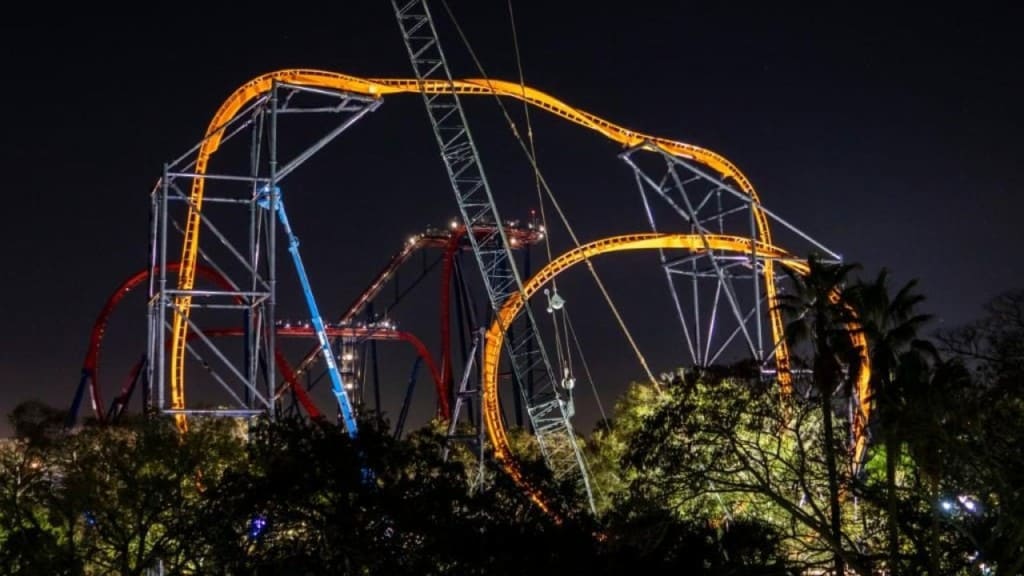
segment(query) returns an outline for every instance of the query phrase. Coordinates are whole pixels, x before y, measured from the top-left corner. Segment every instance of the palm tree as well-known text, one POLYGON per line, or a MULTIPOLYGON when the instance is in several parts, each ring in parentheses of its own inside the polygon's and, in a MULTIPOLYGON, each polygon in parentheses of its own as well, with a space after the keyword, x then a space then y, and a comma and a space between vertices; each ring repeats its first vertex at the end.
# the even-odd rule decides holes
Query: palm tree
POLYGON ((849 291, 848 298, 856 311, 859 323, 867 341, 871 368, 871 399, 876 409, 878 430, 885 448, 889 569, 891 574, 898 573, 899 541, 897 483, 897 469, 906 435, 901 424, 910 410, 910 400, 907 393, 919 376, 919 370, 908 369, 914 367, 926 367, 937 358, 937 352, 930 343, 918 338, 919 331, 933 318, 930 314, 919 313, 916 308, 925 300, 924 296, 915 292, 918 280, 912 279, 893 295, 889 286, 889 271, 883 267, 872 282, 859 282, 849 291))
POLYGON ((813 254, 808 260, 808 272, 804 277, 788 271, 793 285, 792 292, 780 296, 778 307, 787 320, 786 339, 794 345, 802 341, 809 342, 813 348, 813 384, 819 400, 822 413, 825 439, 824 451, 827 469, 830 504, 830 527, 835 553, 834 558, 836 574, 845 574, 837 457, 835 444, 832 401, 837 387, 843 383, 843 365, 850 356, 849 331, 854 319, 850 307, 843 296, 843 289, 851 272, 859 268, 858 264, 837 264, 825 262, 813 254))

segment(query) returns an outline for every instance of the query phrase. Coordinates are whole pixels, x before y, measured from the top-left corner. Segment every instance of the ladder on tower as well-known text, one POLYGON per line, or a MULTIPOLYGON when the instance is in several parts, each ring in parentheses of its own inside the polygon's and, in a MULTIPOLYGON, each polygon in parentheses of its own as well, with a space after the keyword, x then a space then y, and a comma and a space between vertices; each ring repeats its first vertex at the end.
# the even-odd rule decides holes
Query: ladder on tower
MULTIPOLYGON (((487 234, 469 234, 468 238, 481 271, 492 309, 496 313, 510 296, 523 293, 522 282, 514 259, 459 98, 453 88, 453 80, 426 0, 391 0, 415 75, 421 87, 421 91, 459 208, 462 220, 467 229, 488 229, 487 234), (439 83, 450 89, 422 90, 426 85, 439 83)), ((588 472, 570 421, 567 403, 560 391, 530 307, 525 306, 522 326, 517 328, 515 341, 505 340, 507 350, 541 453, 556 480, 563 481, 574 476, 587 496, 590 509, 595 510, 588 472), (527 391, 528 376, 532 378, 533 390, 527 391)))

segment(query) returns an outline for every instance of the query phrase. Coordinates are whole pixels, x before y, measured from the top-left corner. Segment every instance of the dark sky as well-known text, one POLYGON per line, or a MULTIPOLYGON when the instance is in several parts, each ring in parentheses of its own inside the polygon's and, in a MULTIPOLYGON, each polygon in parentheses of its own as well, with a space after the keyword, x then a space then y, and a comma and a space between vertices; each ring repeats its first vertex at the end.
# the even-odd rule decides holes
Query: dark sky
MULTIPOLYGON (((1024 287, 1021 265, 1022 99, 1018 43, 1009 12, 972 5, 971 11, 938 9, 901 13, 858 2, 813 12, 772 5, 700 7, 686 3, 556 3, 518 2, 514 4, 526 84, 629 128, 707 147, 728 157, 753 181, 766 205, 871 274, 881 266, 891 267, 898 283, 916 277, 940 328, 975 318, 984 300, 1004 290, 1024 287)), ((94 317, 114 287, 146 264, 148 195, 164 163, 197 143, 216 108, 238 85, 259 74, 285 67, 321 68, 366 77, 412 76, 389 2, 372 3, 344 11, 205 21, 190 15, 127 27, 113 22, 77 27, 3 24, 0 53, 5 74, 2 144, 5 185, 0 350, 0 413, 31 397, 65 407, 71 400, 94 317)), ((325 317, 333 317, 358 294, 408 235, 447 221, 457 211, 419 97, 398 95, 316 158, 295 184, 289 207, 325 317)), ((534 112, 541 166, 585 240, 644 228, 635 186, 614 142, 534 112)), ((491 99, 470 104, 471 122, 504 217, 522 217, 537 198, 524 161, 491 99)), ((506 2, 450 2, 489 76, 514 80, 518 76, 506 2)), ((112 325, 104 359, 108 399, 145 343, 143 300, 128 299, 112 325)), ((631 286, 629 273, 612 265, 606 272, 622 286, 618 298, 643 305, 630 318, 632 329, 656 342, 661 329, 644 318, 668 315, 644 295, 665 287, 631 286)), ((641 375, 620 335, 609 328, 610 338, 590 343, 592 357, 619 358, 601 377, 616 383, 641 375)), ((436 331, 436 281, 423 296, 395 310, 395 319, 411 330, 436 331)), ((446 24, 441 31, 457 77, 478 77, 457 34, 446 24)), ((655 371, 670 369, 674 356, 663 350, 650 352, 655 371)), ((404 355, 393 362, 402 368, 388 395, 399 395, 409 363, 404 355)), ((302 316, 301 301, 282 304, 283 313, 302 316)), ((588 309, 579 313, 584 331, 598 314, 588 309)), ((592 329, 613 324, 604 311, 592 329)))

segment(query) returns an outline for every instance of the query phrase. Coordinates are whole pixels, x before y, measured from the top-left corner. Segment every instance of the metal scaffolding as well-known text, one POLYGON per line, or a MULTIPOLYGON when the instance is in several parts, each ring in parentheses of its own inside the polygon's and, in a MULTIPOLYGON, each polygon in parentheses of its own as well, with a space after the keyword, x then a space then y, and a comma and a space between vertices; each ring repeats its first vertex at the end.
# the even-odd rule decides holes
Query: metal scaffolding
POLYGON ((665 151, 657 145, 645 144, 623 151, 619 156, 633 170, 646 218, 652 232, 686 232, 704 239, 704 249, 671 260, 663 249, 657 251, 682 332, 683 343, 693 365, 699 367, 711 366, 726 357, 755 359, 763 374, 775 374, 772 364, 780 356, 788 354, 781 332, 771 326, 779 312, 771 307, 766 281, 779 285, 782 278, 766 271, 766 263, 772 261, 757 251, 758 242, 770 243, 756 222, 762 214, 776 233, 787 232, 824 256, 825 260, 840 261, 841 257, 807 234, 767 209, 760 202, 705 166, 665 151), (752 240, 749 254, 712 249, 707 240, 711 235, 728 235, 752 240))
POLYGON ((181 428, 188 414, 231 416, 275 415, 275 389, 278 378, 274 362, 278 269, 278 194, 264 194, 268 190, 279 190, 286 178, 334 139, 380 105, 381 99, 337 90, 303 86, 274 81, 269 91, 261 94, 222 125, 211 125, 206 137, 187 152, 164 166, 163 175, 151 196, 150 259, 148 353, 152 360, 147 366, 150 409, 175 416, 181 428), (289 158, 279 158, 279 134, 290 127, 288 117, 312 114, 336 118, 334 127, 289 158), (182 373, 174 386, 171 371, 177 369, 167 353, 172 320, 187 322, 188 337, 180 343, 190 361, 187 366, 201 376, 191 379, 190 393, 200 397, 201 408, 185 401, 182 373), (183 284, 168 249, 176 245, 182 246, 182 261, 200 262, 217 272, 224 280, 223 286, 211 287, 183 284), (224 150, 218 156, 228 156, 224 163, 244 166, 215 172, 207 170, 211 148, 224 150), (216 337, 223 327, 241 325, 241 342, 216 337), (195 394, 198 379, 220 390, 217 397, 206 391, 195 394), (198 246, 198 227, 218 239, 198 246), (198 203, 188 189, 204 185, 206 193, 198 203))

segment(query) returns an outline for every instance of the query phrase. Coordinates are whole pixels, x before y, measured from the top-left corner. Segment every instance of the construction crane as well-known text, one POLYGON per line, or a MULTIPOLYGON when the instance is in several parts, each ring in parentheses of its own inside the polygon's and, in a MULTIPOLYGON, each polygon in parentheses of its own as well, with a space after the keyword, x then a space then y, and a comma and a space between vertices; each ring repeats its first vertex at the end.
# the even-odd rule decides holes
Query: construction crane
MULTIPOLYGON (((421 86, 429 82, 445 84, 451 89, 428 94, 426 90, 421 91, 465 226, 470 229, 488 223, 493 225, 493 232, 480 238, 470 234, 469 239, 482 274, 492 310, 497 313, 508 299, 523 294, 523 283, 515 264, 510 243, 503 227, 470 130, 426 0, 391 0, 417 81, 421 86)), ((507 346, 515 377, 519 383, 536 440, 553 476, 560 481, 575 476, 586 495, 592 512, 595 508, 588 472, 571 424, 568 403, 562 395, 530 308, 526 307, 521 328, 517 330, 517 340, 507 346), (532 391, 525 385, 531 378, 534 385, 532 391)))

